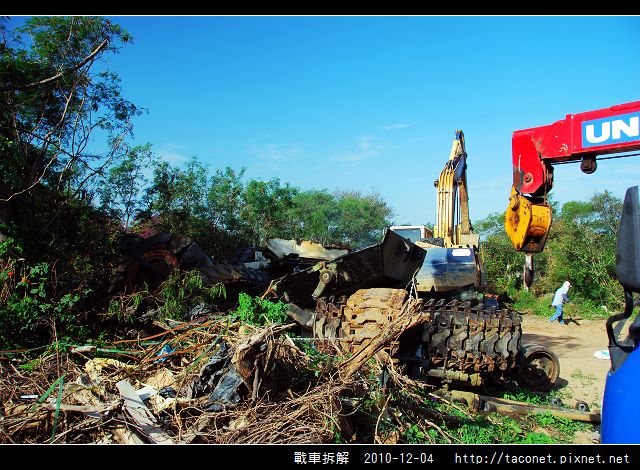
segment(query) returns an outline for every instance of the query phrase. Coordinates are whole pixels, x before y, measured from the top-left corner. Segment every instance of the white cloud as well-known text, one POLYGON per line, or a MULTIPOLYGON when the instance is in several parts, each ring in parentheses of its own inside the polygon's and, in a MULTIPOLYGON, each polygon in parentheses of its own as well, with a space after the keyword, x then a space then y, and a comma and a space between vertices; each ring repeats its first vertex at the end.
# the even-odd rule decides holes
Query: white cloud
POLYGON ((169 164, 178 166, 184 163, 188 160, 188 157, 184 155, 184 151, 189 149, 189 147, 185 145, 172 143, 163 143, 160 147, 156 152, 158 156, 169 164))
POLYGON ((372 158, 379 157, 384 149, 384 145, 375 141, 377 137, 368 135, 357 137, 356 142, 357 150, 355 151, 339 155, 331 159, 331 161, 336 162, 346 163, 353 167, 358 165, 359 162, 372 158))
POLYGON ((401 129, 410 127, 410 125, 405 123, 398 123, 389 125, 379 127, 379 130, 386 131, 401 129))
POLYGON ((303 155, 303 150, 301 146, 294 144, 256 144, 248 146, 247 150, 248 154, 263 160, 273 162, 282 162, 291 161, 299 158, 303 155))

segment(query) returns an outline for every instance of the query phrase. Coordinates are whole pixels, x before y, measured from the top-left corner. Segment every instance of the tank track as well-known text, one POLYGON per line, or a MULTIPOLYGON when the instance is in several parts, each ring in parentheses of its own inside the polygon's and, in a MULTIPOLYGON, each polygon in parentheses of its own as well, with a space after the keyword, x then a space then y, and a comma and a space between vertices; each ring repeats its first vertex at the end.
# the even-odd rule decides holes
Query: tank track
POLYGON ((470 302, 451 301, 446 303, 442 300, 438 301, 430 300, 423 308, 431 314, 433 321, 424 324, 422 333, 423 357, 429 361, 431 368, 441 368, 469 373, 502 371, 506 371, 516 367, 522 332, 522 316, 516 312, 505 309, 500 310, 493 307, 485 307, 482 303, 472 306, 470 302))
MULTIPOLYGON (((400 357, 401 361, 420 363, 423 373, 433 369, 473 374, 500 376, 517 368, 522 329, 522 318, 517 312, 493 307, 487 307, 481 303, 474 305, 470 302, 436 300, 432 299, 423 304, 423 312, 431 319, 413 331, 407 332, 400 337, 400 344, 392 345, 391 351, 401 351, 400 357)), ((313 331, 317 338, 338 338, 343 350, 352 353, 365 346, 397 316, 408 297, 408 292, 401 289, 382 289, 362 289, 349 297, 331 298, 319 298, 316 305, 316 320, 313 331)))

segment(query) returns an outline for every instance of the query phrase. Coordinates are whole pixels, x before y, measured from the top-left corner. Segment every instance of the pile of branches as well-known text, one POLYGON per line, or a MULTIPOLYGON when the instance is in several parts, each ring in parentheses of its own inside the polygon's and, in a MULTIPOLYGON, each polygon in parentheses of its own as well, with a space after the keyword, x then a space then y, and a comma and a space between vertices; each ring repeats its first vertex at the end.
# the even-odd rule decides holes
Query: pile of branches
MULTIPOLYGON (((406 329, 423 321, 419 301, 409 299, 396 319, 366 346, 351 356, 325 354, 329 340, 296 337, 292 334, 295 324, 254 327, 224 318, 200 318, 190 322, 157 323, 163 331, 150 336, 98 345, 85 345, 65 351, 55 350, 29 363, 20 365, 16 356, 0 355, 0 443, 285 443, 386 442, 390 438, 380 431, 381 420, 397 420, 399 429, 406 425, 396 416, 419 414, 426 428, 439 429, 429 418, 429 403, 428 390, 399 373, 384 348, 406 329), (403 409, 390 414, 391 404, 403 409), (401 391, 389 392, 389 387, 400 387, 401 391), (379 380, 383 376, 392 378, 386 382, 379 380)), ((339 351, 339 344, 331 344, 334 350, 339 351)))

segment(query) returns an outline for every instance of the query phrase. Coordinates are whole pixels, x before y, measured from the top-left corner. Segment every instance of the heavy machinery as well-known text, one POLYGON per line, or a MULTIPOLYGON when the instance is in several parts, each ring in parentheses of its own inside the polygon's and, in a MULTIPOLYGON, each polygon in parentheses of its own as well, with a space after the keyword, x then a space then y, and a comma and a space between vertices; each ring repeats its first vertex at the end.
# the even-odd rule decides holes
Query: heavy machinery
MULTIPOLYGON (((532 254, 543 251, 552 220, 551 210, 546 197, 553 186, 553 164, 581 160, 581 170, 589 175, 596 170, 597 156, 617 153, 632 152, 640 149, 640 100, 584 113, 569 115, 553 124, 514 132, 512 142, 513 182, 509 205, 505 214, 505 228, 516 250, 526 252, 525 283, 531 285, 534 272, 532 254)), ((634 308, 633 293, 640 293, 640 205, 637 185, 626 192, 618 237, 616 264, 616 274, 625 291, 625 311, 609 318, 606 325, 611 363, 607 378, 603 400, 601 434, 601 443, 640 443, 640 411, 637 406, 640 400, 640 315, 629 325, 627 337, 619 340, 623 327, 632 316, 634 308)))
POLYGON ((436 183, 438 208, 437 223, 433 232, 425 226, 397 226, 387 230, 381 243, 316 265, 273 281, 267 292, 290 303, 289 315, 310 330, 316 338, 338 339, 343 349, 354 354, 369 344, 400 315, 412 295, 421 297, 423 322, 403 332, 398 342, 388 351, 417 378, 447 384, 478 386, 488 381, 516 380, 522 387, 537 391, 549 390, 559 377, 559 364, 556 356, 542 345, 521 345, 521 317, 517 312, 484 303, 477 293, 484 281, 478 249, 478 235, 473 233, 469 218, 466 172, 466 152, 463 132, 457 131, 449 158, 436 183))
POLYGON ((338 343, 344 352, 356 354, 371 343, 405 312, 407 305, 419 306, 420 324, 402 329, 397 341, 387 345, 389 353, 417 378, 445 384, 479 386, 488 381, 516 380, 522 387, 537 391, 547 390, 553 386, 559 375, 559 363, 554 354, 541 345, 521 345, 521 317, 517 312, 484 303, 475 293, 482 282, 477 235, 473 233, 469 219, 466 179, 466 154, 463 132, 457 131, 449 158, 436 185, 438 189, 438 222, 433 233, 424 232, 414 244, 400 226, 386 231, 381 243, 353 252, 329 250, 293 241, 279 241, 262 250, 252 250, 235 264, 214 263, 191 238, 170 234, 159 234, 148 239, 131 239, 122 246, 124 258, 114 278, 114 291, 144 282, 151 286, 158 283, 174 269, 198 269, 206 282, 223 282, 228 288, 252 288, 290 303, 289 314, 316 337, 338 343))
POLYGON ((629 103, 577 114, 568 114, 565 118, 550 125, 515 131, 512 138, 513 183, 505 216, 505 229, 516 250, 525 252, 526 258, 524 272, 525 285, 530 286, 534 278, 533 254, 543 251, 552 221, 552 215, 547 196, 553 185, 553 165, 581 161, 581 170, 587 174, 596 172, 598 155, 635 151, 640 149, 640 101, 629 103))
POLYGON ((457 129, 450 153, 449 158, 434 185, 437 189, 436 206, 436 223, 432 230, 425 226, 394 226, 389 228, 426 250, 426 257, 416 277, 416 290, 421 295, 445 297, 449 298, 454 297, 464 300, 469 299, 486 287, 486 279, 479 251, 479 234, 474 234, 469 215, 469 198, 466 174, 467 166, 467 156, 464 133, 457 129))
MULTIPOLYGON (((336 340, 343 352, 356 354, 371 343, 404 312, 415 294, 413 277, 423 263, 426 251, 389 229, 381 243, 308 268, 272 281, 265 295, 270 294, 289 303, 289 315, 318 339, 336 340)), ((554 385, 559 375, 559 365, 556 355, 541 345, 521 345, 522 318, 517 312, 486 305, 482 302, 419 298, 421 324, 403 331, 396 343, 387 345, 389 354, 404 365, 413 377, 431 382, 467 386, 480 386, 489 381, 496 382, 515 380, 523 387, 535 391, 546 391, 554 385)))

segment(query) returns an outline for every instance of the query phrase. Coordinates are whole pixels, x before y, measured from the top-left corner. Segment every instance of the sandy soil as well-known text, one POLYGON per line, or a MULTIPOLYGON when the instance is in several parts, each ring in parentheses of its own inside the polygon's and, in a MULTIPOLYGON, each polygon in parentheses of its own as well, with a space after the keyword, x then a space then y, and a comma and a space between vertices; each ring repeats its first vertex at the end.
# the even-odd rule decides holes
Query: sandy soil
POLYGON ((546 318, 539 317, 529 314, 524 314, 522 327, 523 333, 523 343, 536 343, 547 346, 557 355, 560 363, 560 377, 555 389, 565 405, 572 408, 579 401, 585 401, 593 411, 600 411, 606 378, 610 365, 609 360, 605 360, 594 357, 594 352, 607 349, 608 342, 605 327, 606 320, 578 320, 578 324, 571 322, 563 326, 557 322, 549 323, 546 318))

